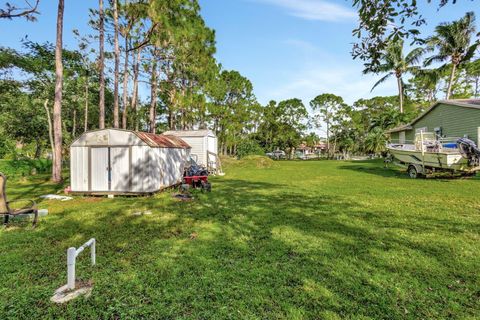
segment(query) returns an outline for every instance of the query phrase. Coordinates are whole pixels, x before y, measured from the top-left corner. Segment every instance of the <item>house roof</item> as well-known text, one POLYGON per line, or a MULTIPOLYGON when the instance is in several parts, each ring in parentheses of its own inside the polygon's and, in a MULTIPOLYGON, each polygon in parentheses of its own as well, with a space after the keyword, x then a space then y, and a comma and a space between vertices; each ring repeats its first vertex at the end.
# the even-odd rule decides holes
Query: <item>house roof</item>
POLYGON ((412 121, 408 124, 397 127, 386 131, 388 133, 398 132, 413 129, 413 125, 425 116, 431 111, 439 105, 444 104, 461 107, 468 108, 480 109, 480 99, 454 99, 450 100, 440 100, 435 103, 419 116, 412 121))
POLYGON ((151 147, 170 148, 181 148, 185 149, 192 148, 185 141, 180 138, 176 136, 163 134, 160 135, 151 133, 143 132, 139 132, 133 131, 134 134, 148 145, 151 147))
POLYGON ((204 137, 209 135, 213 135, 213 132, 207 129, 203 129, 201 130, 170 130, 163 133, 165 135, 171 135, 179 137, 204 137))
POLYGON ((403 131, 408 130, 410 130, 414 128, 410 125, 403 125, 395 128, 393 128, 391 129, 386 131, 386 133, 391 133, 403 131))

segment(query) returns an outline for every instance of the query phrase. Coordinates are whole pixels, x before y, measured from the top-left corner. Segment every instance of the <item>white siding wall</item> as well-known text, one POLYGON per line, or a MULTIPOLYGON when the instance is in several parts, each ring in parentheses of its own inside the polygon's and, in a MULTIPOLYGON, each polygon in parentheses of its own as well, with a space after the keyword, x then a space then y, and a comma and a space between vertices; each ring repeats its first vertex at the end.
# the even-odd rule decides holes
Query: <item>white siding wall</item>
POLYGON ((130 186, 129 149, 128 147, 111 147, 110 150, 111 172, 111 191, 125 192, 129 191, 130 186))
MULTIPOLYGON (((216 137, 208 136, 207 139, 207 150, 215 154, 218 154, 217 145, 217 139, 216 137)), ((210 161, 216 161, 215 157, 214 157, 211 155, 207 157, 210 161)), ((213 165, 214 169, 215 167, 215 162, 213 165)))
POLYGON ((185 142, 191 146, 191 150, 190 153, 192 156, 195 155, 198 157, 198 161, 197 159, 199 165, 207 165, 206 160, 207 162, 206 155, 206 137, 181 137, 185 142))
POLYGON ((70 167, 70 171, 71 187, 73 192, 79 192, 88 191, 88 147, 72 147, 70 153, 71 163, 70 167))
POLYGON ((160 188, 165 188, 179 183, 182 181, 184 168, 187 156, 187 150, 183 149, 169 148, 161 148, 156 150, 159 161, 160 175, 159 173, 160 183, 160 188))
POLYGON ((150 147, 146 146, 132 146, 132 165, 131 169, 132 181, 132 192, 151 192, 156 191, 154 177, 158 171, 158 167, 154 158, 154 153, 150 147))

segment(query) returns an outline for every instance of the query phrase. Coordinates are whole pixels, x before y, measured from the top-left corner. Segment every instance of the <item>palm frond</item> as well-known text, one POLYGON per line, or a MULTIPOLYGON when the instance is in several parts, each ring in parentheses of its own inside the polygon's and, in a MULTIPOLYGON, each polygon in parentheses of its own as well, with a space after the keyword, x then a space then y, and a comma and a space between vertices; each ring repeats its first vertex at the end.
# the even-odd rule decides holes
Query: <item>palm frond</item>
POLYGON ((379 85, 384 82, 392 75, 393 75, 393 73, 389 73, 383 77, 375 83, 371 90, 371 92, 379 85))
POLYGON ((437 55, 432 56, 425 59, 423 64, 425 67, 430 65, 435 62, 442 62, 446 61, 449 57, 448 55, 437 54, 437 55))
POLYGON ((425 54, 426 50, 425 48, 419 48, 421 47, 413 49, 410 53, 409 52, 405 58, 406 65, 417 64, 420 62, 421 57, 425 54))

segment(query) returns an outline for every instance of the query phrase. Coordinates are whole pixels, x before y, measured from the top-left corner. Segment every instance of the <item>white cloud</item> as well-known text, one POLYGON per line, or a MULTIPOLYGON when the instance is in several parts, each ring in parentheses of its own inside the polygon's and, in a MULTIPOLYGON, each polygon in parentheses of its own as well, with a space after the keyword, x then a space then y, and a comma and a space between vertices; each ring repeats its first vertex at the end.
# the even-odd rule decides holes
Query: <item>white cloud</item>
POLYGON ((335 67, 324 65, 311 66, 301 70, 291 75, 291 80, 284 84, 276 88, 271 89, 266 92, 265 96, 275 100, 281 100, 296 97, 301 98, 306 104, 317 95, 324 93, 332 93, 341 96, 348 103, 352 103, 361 98, 365 98, 382 95, 396 95, 396 88, 394 83, 387 83, 371 92, 371 88, 377 79, 372 76, 361 75, 361 68, 354 68, 350 65, 341 67, 338 62, 335 67))
POLYGON ((275 5, 283 8, 288 11, 289 14, 303 19, 309 20, 332 21, 352 20, 356 17, 356 12, 347 7, 323 0, 255 0, 257 1, 275 5))
MULTIPOLYGON (((342 64, 339 60, 335 63, 330 61, 327 63, 311 64, 285 77, 280 85, 274 87, 266 88, 258 98, 261 103, 265 104, 270 100, 282 101, 286 99, 295 98, 301 99, 311 115, 312 113, 308 103, 319 94, 330 93, 340 96, 350 105, 357 100, 363 98, 370 98, 376 96, 388 96, 397 94, 397 89, 394 79, 383 84, 371 92, 372 85, 379 79, 373 75, 362 75, 360 66, 355 67, 354 63, 342 64)), ((325 137, 326 126, 322 123, 321 127, 311 130, 320 136, 325 137)))
POLYGON ((330 54, 310 43, 300 40, 290 40, 283 41, 285 45, 296 47, 300 58, 296 66, 283 74, 281 79, 276 79, 275 83, 263 88, 261 94, 257 96, 263 104, 272 99, 277 101, 296 97, 302 99, 306 105, 316 96, 323 93, 332 93, 343 97, 346 102, 350 104, 361 98, 368 98, 376 96, 382 96, 397 95, 397 89, 395 79, 390 80, 379 86, 371 93, 371 89, 380 76, 373 75, 362 75, 362 63, 358 61, 353 61, 349 56, 338 56, 330 54))

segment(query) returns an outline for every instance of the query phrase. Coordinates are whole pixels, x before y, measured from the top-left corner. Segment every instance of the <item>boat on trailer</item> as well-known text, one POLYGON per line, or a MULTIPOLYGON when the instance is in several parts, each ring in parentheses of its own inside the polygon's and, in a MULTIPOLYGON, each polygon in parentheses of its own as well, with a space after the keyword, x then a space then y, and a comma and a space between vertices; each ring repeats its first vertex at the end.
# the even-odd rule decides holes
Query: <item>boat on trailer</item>
POLYGON ((385 162, 392 162, 398 165, 406 167, 408 173, 411 178, 415 178, 439 172, 458 173, 464 175, 473 175, 480 170, 480 151, 473 141, 466 138, 442 138, 431 132, 420 132, 415 135, 414 143, 387 143, 388 155, 385 162))

